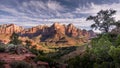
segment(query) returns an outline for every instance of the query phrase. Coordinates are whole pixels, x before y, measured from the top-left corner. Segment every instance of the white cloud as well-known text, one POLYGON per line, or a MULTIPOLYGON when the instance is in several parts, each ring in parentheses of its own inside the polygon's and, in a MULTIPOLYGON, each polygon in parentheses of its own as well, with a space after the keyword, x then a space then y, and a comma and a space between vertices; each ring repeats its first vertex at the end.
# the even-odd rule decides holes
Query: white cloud
MULTIPOLYGON (((61 14, 60 11, 64 11, 66 10, 64 6, 62 6, 59 2, 55 1, 50 1, 50 0, 46 2, 40 1, 36 1, 30 0, 32 1, 27 1, 26 3, 26 1, 21 3, 21 4, 16 1, 15 3, 17 4, 16 7, 11 7, 13 6, 9 5, 0 4, 0 10, 4 12, 6 12, 12 15, 0 15, 0 17, 3 19, 0 19, 0 22, 5 23, 16 23, 20 24, 21 22, 21 25, 26 26, 28 23, 28 26, 33 26, 31 25, 35 26, 33 25, 38 25, 38 23, 45 22, 43 23, 50 22, 55 22, 59 21, 59 23, 61 19, 58 20, 54 19, 48 19, 51 18, 55 17, 55 15, 59 17, 63 17, 65 18, 70 15, 70 19, 71 18, 74 16, 70 13, 65 13, 61 14)), ((67 19, 64 19, 65 23, 66 22, 65 20, 67 19)), ((63 22, 62 20, 61 22, 63 22)))
POLYGON ((51 9, 55 11, 60 11, 64 10, 64 7, 59 4, 61 3, 54 1, 49 1, 47 2, 47 6, 50 10, 51 9))
MULTIPOLYGON (((76 9, 74 12, 74 13, 79 14, 84 14, 88 16, 91 15, 97 15, 95 14, 101 10, 113 9, 117 11, 115 15, 112 17, 115 17, 116 20, 120 20, 120 7, 119 9, 120 3, 104 4, 97 4, 91 3, 90 2, 89 7, 81 7, 81 6, 77 8, 76 9)), ((98 30, 93 30, 96 32, 101 32, 98 30)), ((90 26, 92 23, 87 24, 90 26)), ((87 26, 84 24, 83 24, 83 25, 87 26)), ((81 23, 81 25, 82 25, 82 24, 81 23)))
POLYGON ((59 11, 64 11, 65 9, 64 10, 65 7, 60 4, 60 3, 56 1, 52 1, 50 0, 46 2, 40 1, 35 1, 23 2, 22 5, 25 10, 28 9, 29 9, 28 12, 29 12, 36 15, 36 14, 41 13, 42 15, 44 10, 44 14, 49 13, 49 12, 54 13, 58 12, 59 11), (30 9, 31 9, 31 10, 30 11, 30 9), (47 13, 45 13, 45 12, 46 12, 47 13))
POLYGON ((17 20, 15 19, 0 19, 1 24, 2 23, 7 22, 9 23, 17 20), (10 22, 8 22, 8 21, 9 21, 10 22))
POLYGON ((76 9, 75 13, 79 13, 83 14, 94 15, 101 10, 112 9, 116 10, 117 12, 115 16, 113 16, 117 19, 115 20, 120 20, 120 7, 119 9, 120 3, 116 3, 108 4, 101 4, 97 5, 99 4, 90 3, 89 6, 91 6, 87 8, 83 7, 82 8, 80 7, 76 8, 76 9))
POLYGON ((89 16, 89 15, 93 15, 95 14, 102 9, 104 10, 107 9, 111 9, 109 8, 117 10, 117 14, 115 16, 117 20, 120 19, 120 7, 119 9, 120 3, 104 4, 95 4, 93 3, 89 4, 89 7, 81 7, 81 6, 76 8, 76 9, 70 12, 70 10, 68 13, 68 8, 65 7, 67 6, 62 5, 58 2, 56 1, 52 1, 50 0, 45 2, 36 0, 31 0, 29 1, 25 1, 20 4, 21 3, 16 2, 18 5, 15 7, 14 8, 10 6, 6 5, 0 4, 0 10, 6 12, 10 13, 12 15, 0 15, 1 19, 0 18, 0 22, 5 23, 15 23, 19 25, 26 26, 35 26, 39 24, 43 24, 44 23, 49 25, 53 23, 54 22, 60 22, 65 24, 72 23, 77 26, 81 26, 82 28, 86 27, 85 28, 91 27, 89 26, 94 22, 90 21, 86 21, 86 16, 82 16, 81 14, 89 16), (81 15, 81 17, 76 17, 77 15, 81 15), (67 11, 67 12, 63 12, 66 11, 67 11), (64 13, 61 13, 62 12, 64 13))

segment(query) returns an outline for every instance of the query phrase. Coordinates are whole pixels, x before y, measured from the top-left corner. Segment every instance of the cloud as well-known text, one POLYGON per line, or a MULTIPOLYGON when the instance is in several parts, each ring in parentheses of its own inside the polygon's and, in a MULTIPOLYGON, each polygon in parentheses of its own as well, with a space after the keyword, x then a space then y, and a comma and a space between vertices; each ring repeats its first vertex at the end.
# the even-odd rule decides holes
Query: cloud
MULTIPOLYGON (((81 14, 86 15, 86 19, 89 15, 96 15, 98 11, 99 13, 100 10, 113 9, 117 11, 115 15, 113 16, 116 20, 120 20, 120 7, 119 9, 120 3, 119 2, 117 3, 111 3, 103 4, 99 4, 91 3, 87 5, 90 7, 84 7, 86 6, 80 7, 82 6, 77 7, 75 11, 74 12, 74 13, 79 14, 81 14)), ((96 32, 101 32, 98 30, 93 30, 96 32)), ((93 23, 89 23, 89 27, 91 24, 93 23)), ((84 25, 85 25, 85 24, 84 23, 84 25)))
POLYGON ((120 15, 119 17, 120 13, 120 7, 119 9, 120 3, 116 3, 108 4, 110 3, 106 4, 100 4, 90 3, 89 6, 91 7, 81 7, 81 6, 75 9, 77 10, 73 12, 78 13, 88 15, 94 15, 101 10, 112 9, 116 10, 117 12, 115 16, 113 16, 117 19, 115 20, 120 20, 120 15))
POLYGON ((64 19, 67 18, 72 18, 75 16, 73 14, 69 12, 65 13, 60 13, 65 11, 66 11, 66 10, 65 6, 61 5, 60 3, 56 1, 52 1, 50 0, 45 2, 41 1, 36 1, 38 0, 34 1, 33 0, 29 1, 25 1, 20 3, 17 1, 14 2, 17 4, 14 8, 13 5, 8 5, 0 4, 0 11, 7 13, 11 14, 10 15, 0 14, 0 17, 3 19, 0 19, 0 22, 3 23, 14 23, 24 26, 33 26, 43 23, 48 23, 52 22, 50 23, 57 22, 64 22, 62 23, 69 21, 69 22, 73 22, 72 21, 72 19, 71 20, 71 21, 69 20, 64 19), (23 24, 20 23, 25 23, 23 24), (59 18, 61 19, 58 19, 59 18))
POLYGON ((48 1, 47 3, 47 7, 52 10, 56 11, 60 11, 64 10, 64 7, 59 4, 61 3, 54 1, 48 1))
POLYGON ((20 16, 27 16, 28 15, 29 16, 43 18, 41 17, 46 18, 44 17, 49 18, 54 14, 57 15, 54 13, 61 13, 58 11, 65 11, 65 10, 64 6, 61 6, 59 2, 55 1, 49 1, 45 2, 41 1, 31 1, 33 0, 27 2, 25 1, 21 3, 18 3, 17 1, 14 3, 18 4, 14 7, 10 5, 6 5, 2 4, 0 6, 0 10, 5 12, 9 12, 7 13, 17 16, 15 15, 20 16))
MULTIPOLYGON (((78 6, 74 7, 74 10, 72 6, 72 8, 66 3, 66 5, 61 3, 60 1, 54 0, 48 0, 44 1, 40 0, 27 0, 19 2, 18 0, 14 0, 15 6, 13 3, 7 4, 9 5, 4 4, 0 4, 0 23, 13 23, 23 26, 35 26, 41 24, 45 24, 50 25, 54 22, 59 22, 64 24, 73 23, 75 26, 83 28, 87 28, 90 29, 90 25, 94 22, 90 21, 86 21, 86 17, 90 15, 94 15, 99 11, 102 9, 104 10, 105 9, 110 9, 110 8, 114 9, 118 11, 116 15, 115 16, 117 20, 120 18, 120 7, 119 9, 120 3, 113 3, 109 4, 109 3, 100 4, 96 4, 92 2, 87 4, 89 6, 78 6)), ((71 1, 72 0, 66 0, 66 2, 71 1)), ((70 2, 70 6, 71 4, 73 2, 70 2)), ((74 4, 77 4, 77 0, 76 3, 74 4)))

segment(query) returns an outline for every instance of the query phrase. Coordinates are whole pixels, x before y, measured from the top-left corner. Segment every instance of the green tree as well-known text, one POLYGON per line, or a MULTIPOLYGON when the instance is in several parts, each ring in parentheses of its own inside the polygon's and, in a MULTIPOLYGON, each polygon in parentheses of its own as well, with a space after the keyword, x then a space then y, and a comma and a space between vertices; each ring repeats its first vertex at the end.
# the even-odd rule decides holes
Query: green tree
POLYGON ((26 46, 28 49, 31 45, 31 42, 28 40, 24 41, 26 42, 26 46))
POLYGON ((19 35, 18 34, 14 32, 11 36, 10 39, 11 41, 9 42, 15 45, 21 44, 21 40, 17 39, 19 38, 19 35))
POLYGON ((100 60, 105 61, 109 59, 110 57, 108 53, 108 50, 109 52, 111 45, 112 47, 112 43, 108 40, 110 39, 105 35, 103 34, 101 38, 99 39, 98 40, 95 44, 92 44, 92 52, 96 57, 99 63, 100 60))
POLYGON ((110 9, 108 10, 102 10, 98 12, 96 16, 90 16, 86 19, 89 20, 93 20, 95 23, 91 25, 92 28, 99 29, 101 31, 106 33, 109 32, 110 28, 110 26, 112 26, 115 22, 114 18, 112 16, 117 12, 114 10, 110 9))
POLYGON ((120 34, 119 34, 116 39, 114 43, 114 44, 116 47, 120 45, 120 34))
POLYGON ((119 63, 120 63, 120 47, 116 47, 112 46, 111 47, 109 51, 109 54, 113 59, 115 62, 116 64, 116 62, 119 63))

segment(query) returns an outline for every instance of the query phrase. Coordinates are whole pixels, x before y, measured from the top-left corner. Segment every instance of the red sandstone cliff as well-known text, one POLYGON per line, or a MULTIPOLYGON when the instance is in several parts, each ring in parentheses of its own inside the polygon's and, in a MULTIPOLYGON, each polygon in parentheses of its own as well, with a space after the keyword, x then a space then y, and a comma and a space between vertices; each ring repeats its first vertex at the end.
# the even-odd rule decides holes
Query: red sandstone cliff
POLYGON ((18 26, 14 24, 2 24, 4 25, 0 25, 0 34, 12 34, 14 32, 18 33, 19 32, 23 31, 24 29, 20 26, 18 26))
MULTIPOLYGON (((70 45, 74 45, 80 43, 87 42, 89 38, 91 35, 89 32, 90 31, 84 30, 82 30, 77 28, 72 24, 65 25, 57 23, 52 24, 54 25, 48 26, 44 25, 36 26, 31 28, 25 29, 24 28, 13 24, 9 24, 1 25, 0 28, 0 34, 2 35, 6 34, 8 35, 13 33, 14 32, 21 34, 19 35, 23 37, 28 37, 33 40, 38 43, 39 42, 44 42, 50 44, 50 43, 66 45, 68 44, 70 45)), ((2 38, 1 39, 2 41, 2 38)))

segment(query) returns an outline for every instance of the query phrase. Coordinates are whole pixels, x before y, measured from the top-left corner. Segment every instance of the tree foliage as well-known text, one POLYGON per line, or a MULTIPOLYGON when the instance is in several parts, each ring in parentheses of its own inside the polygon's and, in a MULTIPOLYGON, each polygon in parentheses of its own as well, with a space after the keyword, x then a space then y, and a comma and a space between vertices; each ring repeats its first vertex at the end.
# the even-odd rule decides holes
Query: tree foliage
POLYGON ((11 40, 10 43, 16 45, 21 44, 21 40, 17 39, 19 38, 19 35, 18 34, 14 32, 11 36, 10 39, 11 40))
POLYGON ((110 26, 112 26, 115 22, 114 17, 111 17, 117 12, 114 10, 111 9, 107 10, 102 10, 98 12, 96 16, 90 16, 86 19, 89 20, 93 20, 95 23, 90 26, 93 28, 98 29, 103 32, 109 32, 110 28, 110 26))
POLYGON ((97 37, 92 39, 90 45, 92 47, 88 48, 88 46, 85 52, 83 53, 86 53, 79 56, 69 60, 68 65, 71 68, 80 68, 78 67, 83 68, 120 68, 120 36, 119 34, 115 34, 109 33, 110 27, 113 25, 117 26, 115 27, 120 27, 120 21, 116 22, 115 21, 113 17, 112 16, 117 12, 114 10, 111 9, 107 10, 102 10, 99 12, 98 12, 96 16, 90 16, 86 19, 89 20, 93 20, 95 23, 90 26, 93 28, 98 29, 102 31, 104 33, 99 34, 97 37))
POLYGON ((113 61, 120 63, 120 47, 116 47, 112 46, 111 47, 109 51, 110 56, 115 60, 113 61))
POLYGON ((119 34, 116 39, 114 45, 117 46, 115 47, 120 46, 120 34, 119 34))
POLYGON ((98 37, 91 40, 93 41, 91 43, 92 47, 90 48, 87 47, 87 48, 83 55, 78 56, 80 57, 76 57, 74 58, 69 60, 68 62, 68 66, 71 68, 78 68, 78 66, 82 68, 119 68, 120 66, 120 48, 119 43, 118 43, 120 39, 119 36, 120 35, 117 35, 114 40, 115 41, 111 41, 112 38, 113 40, 114 36, 113 38, 110 34, 102 34, 98 37))

